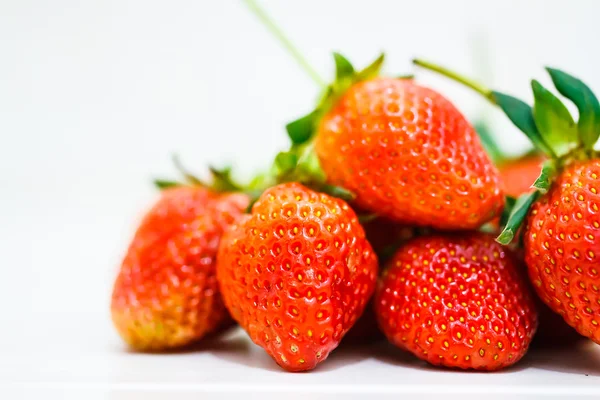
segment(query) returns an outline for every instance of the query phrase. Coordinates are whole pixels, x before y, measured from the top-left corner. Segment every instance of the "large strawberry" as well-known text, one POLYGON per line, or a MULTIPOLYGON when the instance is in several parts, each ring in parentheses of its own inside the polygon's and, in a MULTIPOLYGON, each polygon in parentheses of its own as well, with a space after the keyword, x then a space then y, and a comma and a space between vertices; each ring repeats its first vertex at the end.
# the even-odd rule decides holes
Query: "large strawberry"
POLYGON ((126 343, 135 349, 145 351, 159 351, 181 347, 196 341, 227 324, 230 320, 219 293, 216 277, 216 256, 219 243, 224 230, 241 216, 249 201, 247 196, 242 194, 220 194, 203 187, 182 186, 165 189, 158 201, 145 216, 137 230, 123 261, 113 289, 111 308, 113 322, 118 332, 126 343))
POLYGON ((297 183, 286 183, 266 190, 252 208, 252 212, 227 231, 221 243, 218 256, 217 275, 225 303, 234 319, 247 331, 253 341, 265 349, 282 368, 291 371, 310 370, 325 359, 361 315, 374 289, 377 273, 377 259, 354 213, 344 201, 311 190, 297 183))
MULTIPOLYGON (((418 84, 409 78, 380 77, 379 73, 384 59, 383 54, 364 70, 357 71, 347 59, 335 52, 336 76, 335 81, 324 88, 324 94, 315 110, 288 125, 287 130, 293 144, 290 150, 279 155, 278 166, 284 176, 295 169, 294 179, 303 182, 318 180, 346 189, 356 196, 353 204, 401 223, 445 229, 469 229, 476 228, 495 217, 502 210, 504 198, 501 192, 499 174, 484 150, 472 126, 455 106, 439 93, 418 84)), ((322 81, 275 25, 253 0, 245 0, 273 33, 318 83, 322 85, 322 81)))
POLYGON ((591 89, 578 79, 557 69, 547 68, 554 85, 560 94, 573 102, 580 112, 577 123, 560 99, 533 79, 532 85, 535 101, 533 108, 525 103, 510 96, 490 90, 435 65, 418 61, 422 65, 429 67, 469 85, 501 108, 516 126, 522 130, 538 149, 549 157, 539 177, 533 184, 536 190, 519 197, 504 231, 498 240, 505 243, 510 242, 525 218, 527 222, 523 240, 525 245, 525 258, 532 282, 542 300, 580 333, 600 344, 600 268, 598 262, 600 253, 600 160, 593 148, 600 134, 600 104, 591 89))
POLYGON ((475 228, 494 217, 502 207, 503 201, 498 173, 483 149, 474 129, 454 105, 441 95, 408 79, 386 78, 373 78, 353 85, 326 111, 315 132, 315 149, 329 182, 343 187, 357 194, 356 203, 362 207, 401 222, 444 229, 475 228))
POLYGON ((477 232, 467 232, 462 234, 425 236, 412 240, 400 248, 390 262, 377 289, 375 299, 376 312, 380 327, 392 343, 435 365, 467 369, 496 370, 516 363, 526 352, 537 327, 537 313, 526 282, 519 273, 517 263, 508 249, 495 242, 491 236, 477 232))

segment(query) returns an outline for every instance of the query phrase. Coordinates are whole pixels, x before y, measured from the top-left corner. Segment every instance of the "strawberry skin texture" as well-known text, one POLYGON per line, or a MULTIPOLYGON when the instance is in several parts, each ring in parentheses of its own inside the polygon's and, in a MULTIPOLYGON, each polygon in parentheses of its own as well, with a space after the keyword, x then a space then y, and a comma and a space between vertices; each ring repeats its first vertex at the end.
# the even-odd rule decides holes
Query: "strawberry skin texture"
POLYGON ((405 245, 395 254, 378 285, 375 297, 376 313, 380 327, 391 342, 401 348, 409 351, 432 364, 461 369, 496 370, 515 363, 525 354, 537 327, 537 313, 527 284, 509 250, 496 243, 491 236, 478 232, 469 232, 450 236, 439 235, 417 238, 405 245))
POLYGON ((218 258, 217 275, 225 303, 233 318, 246 330, 253 341, 265 349, 281 367, 289 371, 311 370, 326 358, 362 313, 374 289, 377 275, 377 259, 354 212, 342 200, 312 191, 297 183, 287 183, 268 189, 253 206, 251 215, 246 216, 227 231, 221 243, 218 258))
POLYGON ((530 191, 532 183, 540 176, 541 166, 544 161, 544 157, 538 156, 533 156, 505 163, 499 166, 499 168, 503 189, 505 194, 514 197, 518 197, 521 195, 530 191))
POLYGON ((571 165, 564 170, 554 183, 547 194, 535 202, 529 213, 524 241, 525 247, 525 259, 531 280, 541 299, 553 310, 561 315, 569 325, 573 326, 580 334, 600 344, 600 175, 600 160, 596 159, 571 165))
POLYGON ((119 334, 130 347, 142 351, 160 351, 184 346, 200 339, 204 336, 230 324, 230 318, 221 299, 216 278, 216 257, 220 240, 225 229, 242 215, 249 201, 245 195, 239 194, 218 195, 204 188, 178 187, 163 191, 160 199, 146 215, 137 230, 124 259, 113 289, 111 308, 112 319, 119 334))
POLYGON ((402 223, 445 229, 469 229, 478 227, 499 213, 504 203, 499 174, 485 152, 473 127, 449 101, 436 92, 405 79, 380 78, 354 84, 322 120, 316 137, 315 150, 330 183, 346 188, 356 194, 358 206, 402 223))

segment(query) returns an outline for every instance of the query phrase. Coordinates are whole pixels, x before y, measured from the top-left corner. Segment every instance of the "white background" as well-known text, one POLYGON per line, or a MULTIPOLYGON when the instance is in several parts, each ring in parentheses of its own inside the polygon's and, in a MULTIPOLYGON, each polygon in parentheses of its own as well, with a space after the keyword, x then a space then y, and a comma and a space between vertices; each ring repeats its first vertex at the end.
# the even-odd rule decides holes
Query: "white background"
MULTIPOLYGON (((50 359, 40 355, 68 352, 122 352, 109 320, 109 298, 113 277, 140 214, 157 196, 149 181, 155 176, 173 176, 170 155, 177 151, 192 170, 201 171, 208 164, 234 163, 243 177, 268 164, 270 155, 287 144, 282 124, 309 110, 319 90, 239 1, 160 1, 0 0, 0 365, 5 354, 39 357, 38 368, 50 359)), ((530 100, 529 81, 534 76, 548 84, 542 65, 558 66, 584 79, 593 88, 600 92, 600 54, 598 50, 600 2, 548 0, 374 1, 268 1, 262 3, 324 77, 332 77, 331 50, 339 50, 360 66, 369 62, 383 49, 387 54, 386 71, 393 75, 411 72, 410 58, 419 56, 440 62, 471 75, 482 76, 495 87, 530 100), (490 71, 477 67, 479 59, 489 62, 490 71), (475 56, 473 45, 484 51, 475 56)), ((468 91, 424 72, 418 79, 445 92, 471 118, 488 111, 506 150, 518 152, 527 142, 501 116, 468 91)))

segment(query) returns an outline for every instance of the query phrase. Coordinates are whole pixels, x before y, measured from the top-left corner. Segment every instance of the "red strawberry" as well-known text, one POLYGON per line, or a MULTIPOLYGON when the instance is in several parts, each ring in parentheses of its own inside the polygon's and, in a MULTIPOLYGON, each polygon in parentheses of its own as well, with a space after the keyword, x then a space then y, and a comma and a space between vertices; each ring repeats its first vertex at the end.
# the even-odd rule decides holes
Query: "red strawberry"
POLYGON ((529 214, 525 236, 525 258, 533 284, 543 301, 583 335, 588 337, 600 344, 600 260, 600 179, 600 160, 596 159, 591 161, 575 164, 565 169, 553 184, 549 192, 535 202, 529 214))
POLYGON ((253 341, 265 349, 281 367, 289 371, 310 370, 327 357, 362 313, 374 289, 377 272, 377 259, 354 212, 342 200, 312 191, 297 183, 287 183, 268 189, 253 206, 251 214, 242 219, 225 234, 219 249, 217 275, 225 303, 234 319, 247 331, 253 341))
POLYGON ((346 188, 357 195, 356 203, 364 208, 404 223, 445 229, 476 228, 499 213, 503 204, 499 175, 483 149, 474 128, 451 103, 437 92, 418 85, 407 79, 379 78, 355 84, 347 90, 320 123, 315 144, 317 155, 330 183, 346 188))
POLYGON ((248 197, 240 194, 216 194, 204 188, 184 186, 165 190, 160 199, 143 219, 126 254, 114 286, 111 305, 112 319, 119 333, 127 344, 136 349, 146 351, 159 351, 183 346, 195 341, 227 324, 229 317, 219 294, 215 270, 216 266, 215 259, 219 242, 224 230, 241 215, 248 204, 248 197))
MULTIPOLYGON (((560 70, 547 68, 554 85, 559 93, 574 103, 579 112, 579 121, 575 121, 562 101, 536 81, 531 80, 535 100, 533 108, 521 101, 505 94, 490 90, 472 82, 467 83, 504 110, 512 122, 524 132, 540 152, 545 153, 549 159, 545 164, 539 177, 533 184, 535 190, 520 197, 513 209, 505 230, 497 240, 509 244, 526 216, 526 228, 524 233, 525 259, 532 282, 539 296, 549 307, 560 315, 581 334, 600 344, 600 268, 597 261, 600 256, 600 160, 594 148, 600 134, 600 103, 590 88, 580 80, 560 70)), ((468 80, 434 65, 436 70, 463 82, 468 80)), ((432 64, 418 62, 427 66, 432 64)))
POLYGON ((426 236, 410 241, 396 253, 377 288, 375 299, 376 312, 381 329, 392 343, 433 364, 466 369, 495 370, 514 364, 525 354, 537 327, 537 313, 526 283, 520 275, 515 261, 509 250, 496 243, 491 236, 477 232, 468 232, 463 234, 426 236))

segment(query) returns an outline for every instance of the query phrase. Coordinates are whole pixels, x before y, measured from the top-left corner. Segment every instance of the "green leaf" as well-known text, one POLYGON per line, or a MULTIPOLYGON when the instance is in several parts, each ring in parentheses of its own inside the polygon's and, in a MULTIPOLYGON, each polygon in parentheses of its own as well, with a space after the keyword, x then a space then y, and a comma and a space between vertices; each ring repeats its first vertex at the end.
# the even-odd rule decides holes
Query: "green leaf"
POLYGON ((579 140, 578 133, 575 122, 565 105, 556 96, 546 89, 536 80, 532 80, 531 84, 533 91, 535 100, 533 110, 533 114, 536 126, 546 144, 550 146, 555 154, 559 157, 564 155, 577 146, 579 140))
POLYGON ((357 73, 357 81, 361 81, 371 79, 378 76, 380 73, 381 68, 385 59, 384 53, 382 53, 377 59, 368 66, 362 70, 357 73))
POLYGON ((354 193, 342 187, 327 184, 323 184, 319 189, 321 191, 334 197, 336 197, 349 202, 354 200, 357 197, 354 193))
POLYGON ((396 77, 396 79, 405 80, 413 80, 415 78, 414 74, 403 74, 405 75, 400 75, 396 77))
POLYGON ((533 184, 532 187, 535 188, 543 194, 545 194, 549 189, 551 184, 551 180, 556 173, 556 168, 555 164, 553 160, 548 160, 543 164, 542 169, 540 175, 533 184))
POLYGON ((275 164, 277 167, 280 174, 285 174, 295 169, 298 162, 298 156, 292 151, 282 152, 278 153, 275 159, 275 164))
POLYGON ((172 187, 183 186, 182 183, 175 181, 158 179, 154 179, 156 180, 153 180, 153 184, 160 190, 162 190, 167 189, 172 187))
POLYGON ((533 191, 519 197, 515 203, 511 211, 506 224, 502 233, 498 236, 496 240, 503 245, 508 245, 513 239, 519 228, 523 222, 531 206, 538 197, 540 192, 533 191))
POLYGON ((212 188, 218 192, 242 191, 244 189, 232 179, 231 174, 231 168, 229 167, 218 169, 214 167, 209 167, 209 169, 213 178, 212 188))
POLYGON ((314 132, 316 123, 319 115, 318 110, 315 110, 310 113, 298 119, 287 124, 286 127, 287 132, 293 144, 298 145, 307 142, 312 136, 314 132))
POLYGON ((341 80, 345 78, 350 77, 354 74, 354 68, 350 61, 339 53, 335 52, 333 54, 335 62, 336 70, 336 80, 341 80))
POLYGON ((504 112, 513 124, 523 132, 539 150, 551 156, 555 156, 553 152, 543 139, 535 124, 532 108, 524 102, 516 98, 499 92, 492 91, 493 100, 504 112))
POLYGON ((578 130, 580 139, 586 148, 592 149, 597 140, 600 135, 600 104, 597 98, 591 89, 584 83, 580 80, 560 70, 546 67, 547 70, 557 90, 564 96, 573 102, 579 110, 578 130))
POLYGON ((326 181, 326 176, 320 165, 319 158, 314 150, 313 146, 308 146, 301 150, 301 156, 298 161, 298 173, 300 181, 309 181, 313 182, 322 183, 326 181))
POLYGON ((500 227, 504 227, 507 223, 510 216, 510 214, 512 210, 513 209, 517 199, 511 196, 506 196, 505 199, 505 206, 502 213, 500 220, 500 227))
POLYGON ((203 186, 203 187, 207 186, 206 184, 193 174, 188 171, 183 165, 180 160, 179 156, 176 154, 172 154, 172 160, 175 166, 175 167, 188 183, 198 186, 203 186))

